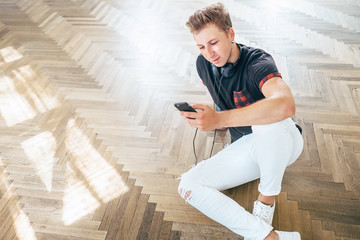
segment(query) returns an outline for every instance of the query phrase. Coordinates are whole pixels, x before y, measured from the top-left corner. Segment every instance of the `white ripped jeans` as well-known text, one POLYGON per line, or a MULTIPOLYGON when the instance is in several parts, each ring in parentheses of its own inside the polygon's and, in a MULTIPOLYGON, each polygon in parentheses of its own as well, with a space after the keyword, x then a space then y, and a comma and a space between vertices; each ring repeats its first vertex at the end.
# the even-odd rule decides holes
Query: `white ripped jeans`
POLYGON ((207 160, 203 161, 182 175, 178 190, 181 196, 187 202, 207 216, 225 226, 234 232, 248 238, 263 240, 270 232, 273 228, 264 221, 248 212, 236 202, 219 191, 234 187, 251 181, 260 178, 259 191, 262 195, 269 196, 278 195, 281 190, 281 184, 285 169, 297 159, 301 153, 303 148, 303 139, 293 120, 289 118, 282 121, 266 125, 252 126, 253 133, 246 135, 234 142, 214 156, 207 160))

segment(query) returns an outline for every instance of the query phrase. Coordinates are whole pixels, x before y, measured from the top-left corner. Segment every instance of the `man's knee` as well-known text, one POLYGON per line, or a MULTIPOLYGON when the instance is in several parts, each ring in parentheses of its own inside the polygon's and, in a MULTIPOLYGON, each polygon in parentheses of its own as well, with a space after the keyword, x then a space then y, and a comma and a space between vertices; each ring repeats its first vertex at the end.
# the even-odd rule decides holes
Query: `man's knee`
POLYGON ((187 202, 192 199, 193 195, 192 186, 191 180, 185 175, 183 176, 182 177, 178 187, 178 192, 183 199, 187 202))
POLYGON ((187 172, 182 175, 178 188, 178 192, 183 199, 187 202, 193 199, 194 194, 197 190, 199 187, 199 185, 198 178, 193 176, 194 174, 189 173, 191 172, 187 172))

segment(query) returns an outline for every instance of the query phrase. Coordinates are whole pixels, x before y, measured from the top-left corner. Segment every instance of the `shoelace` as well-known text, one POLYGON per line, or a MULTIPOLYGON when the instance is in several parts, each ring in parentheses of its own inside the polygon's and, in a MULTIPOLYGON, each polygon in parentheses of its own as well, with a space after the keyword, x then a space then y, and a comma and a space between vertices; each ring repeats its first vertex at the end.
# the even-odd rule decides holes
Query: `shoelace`
POLYGON ((264 219, 270 219, 271 209, 271 207, 269 206, 262 206, 258 204, 255 204, 254 213, 254 215, 260 217, 264 219))

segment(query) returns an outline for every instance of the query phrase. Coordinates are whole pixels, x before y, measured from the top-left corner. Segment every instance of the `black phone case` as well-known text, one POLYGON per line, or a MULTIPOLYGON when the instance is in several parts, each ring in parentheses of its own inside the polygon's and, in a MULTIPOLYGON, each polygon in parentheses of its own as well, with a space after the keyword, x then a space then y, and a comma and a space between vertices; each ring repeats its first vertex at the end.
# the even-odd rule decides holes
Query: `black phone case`
POLYGON ((187 102, 178 102, 180 103, 175 103, 174 105, 177 109, 181 111, 196 112, 196 110, 191 107, 187 102))

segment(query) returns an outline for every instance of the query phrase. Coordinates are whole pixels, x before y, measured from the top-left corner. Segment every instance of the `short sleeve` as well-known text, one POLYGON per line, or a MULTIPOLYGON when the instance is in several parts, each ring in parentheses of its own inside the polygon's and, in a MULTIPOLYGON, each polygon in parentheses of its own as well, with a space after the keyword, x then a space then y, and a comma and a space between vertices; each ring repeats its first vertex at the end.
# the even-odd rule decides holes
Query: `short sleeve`
POLYGON ((249 76, 260 91, 265 82, 274 77, 281 77, 281 74, 279 73, 275 63, 271 55, 259 49, 252 54, 252 55, 249 62, 248 68, 249 76))

